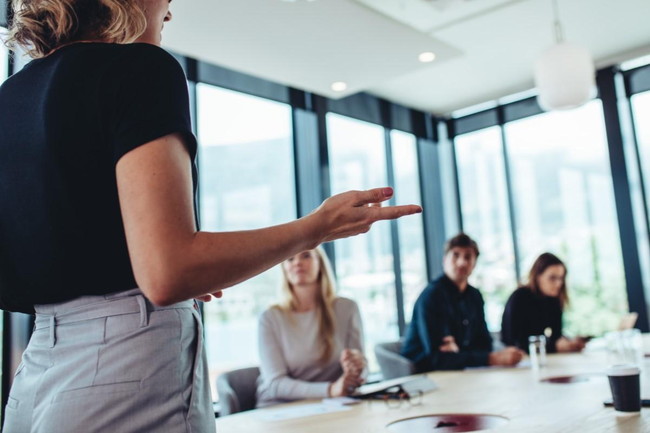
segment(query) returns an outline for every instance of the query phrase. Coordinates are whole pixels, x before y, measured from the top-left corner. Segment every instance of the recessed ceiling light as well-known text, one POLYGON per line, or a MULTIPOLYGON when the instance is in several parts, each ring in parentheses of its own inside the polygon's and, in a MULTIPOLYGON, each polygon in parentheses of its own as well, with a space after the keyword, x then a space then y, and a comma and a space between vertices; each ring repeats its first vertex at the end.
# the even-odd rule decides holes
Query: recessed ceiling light
POLYGON ((331 84, 331 89, 334 91, 339 92, 343 91, 347 89, 347 83, 339 81, 331 84))
POLYGON ((419 54, 418 58, 420 62, 425 63, 431 62, 435 60, 436 56, 435 53, 431 52, 424 52, 420 54, 419 54))

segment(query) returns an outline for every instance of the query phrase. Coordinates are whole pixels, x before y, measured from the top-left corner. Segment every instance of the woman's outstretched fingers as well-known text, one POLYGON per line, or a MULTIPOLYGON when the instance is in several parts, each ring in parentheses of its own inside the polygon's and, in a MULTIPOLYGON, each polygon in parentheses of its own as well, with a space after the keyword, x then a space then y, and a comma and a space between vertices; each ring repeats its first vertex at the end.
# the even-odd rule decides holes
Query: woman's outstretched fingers
POLYGON ((375 220, 387 220, 396 219, 405 216, 420 213, 422 212, 422 208, 417 205, 397 205, 399 206, 378 207, 374 209, 377 214, 375 216, 375 220))
POLYGON ((380 188, 376 188, 368 190, 362 191, 357 191, 357 201, 356 206, 365 206, 372 203, 380 203, 389 199, 393 196, 393 188, 389 187, 384 187, 380 188))
POLYGON ((422 212, 422 208, 417 205, 406 205, 383 207, 381 203, 389 199, 393 196, 394 192, 391 187, 384 187, 382 188, 377 188, 364 191, 358 191, 357 194, 358 205, 365 206, 379 210, 379 214, 375 216, 375 220, 395 219, 400 217, 422 212))
POLYGON ((388 187, 384 188, 377 188, 364 191, 350 191, 335 195, 327 199, 314 212, 309 221, 314 221, 310 229, 318 234, 318 243, 331 241, 368 232, 374 222, 381 220, 395 219, 404 216, 422 212, 421 207, 416 205, 407 205, 383 207, 379 204, 393 196, 393 188, 388 187))

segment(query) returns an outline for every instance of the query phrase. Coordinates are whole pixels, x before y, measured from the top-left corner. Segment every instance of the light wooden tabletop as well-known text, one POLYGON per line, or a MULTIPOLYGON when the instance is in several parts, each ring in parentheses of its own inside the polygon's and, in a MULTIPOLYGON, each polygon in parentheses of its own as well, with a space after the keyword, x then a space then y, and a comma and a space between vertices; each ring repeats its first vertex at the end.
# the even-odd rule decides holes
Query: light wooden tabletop
MULTIPOLYGON (((438 386, 437 390, 425 394, 420 406, 410 406, 405 402, 398 408, 389 407, 382 401, 364 401, 347 411, 310 416, 279 421, 265 421, 265 412, 280 408, 293 407, 316 402, 310 401, 245 412, 217 419, 217 433, 272 433, 276 432, 343 433, 349 432, 364 433, 387 432, 386 425, 400 419, 430 414, 470 413, 499 415, 509 419, 508 423, 489 431, 508 433, 591 432, 650 433, 650 408, 643 409, 640 413, 622 414, 603 406, 603 401, 611 397, 608 381, 603 372, 607 364, 606 354, 602 350, 578 354, 558 354, 548 356, 548 365, 537 374, 529 368, 488 369, 447 372, 435 372, 428 375, 438 386), (590 375, 587 381, 565 384, 557 384, 541 382, 543 378, 577 374, 590 375)), ((645 358, 642 376, 641 394, 645 398, 650 398, 650 358, 645 358)))

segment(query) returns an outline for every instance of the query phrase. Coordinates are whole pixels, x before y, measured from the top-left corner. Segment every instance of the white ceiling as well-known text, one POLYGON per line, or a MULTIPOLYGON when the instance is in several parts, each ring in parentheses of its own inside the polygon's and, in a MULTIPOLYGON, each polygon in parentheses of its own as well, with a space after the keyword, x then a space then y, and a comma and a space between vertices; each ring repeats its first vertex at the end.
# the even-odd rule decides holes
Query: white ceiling
MULTIPOLYGON (((242 72, 333 98, 337 98, 364 91, 410 107, 441 114, 533 88, 532 65, 537 55, 554 42, 552 0, 175 0, 172 5, 173 20, 164 27, 163 44, 174 51, 242 72), (427 64, 418 62, 417 55, 424 51, 436 52, 436 61, 427 64), (336 81, 345 81, 349 88, 342 92, 333 92, 329 86, 336 81)), ((650 0, 558 0, 566 40, 588 47, 599 67, 650 53, 650 0)))

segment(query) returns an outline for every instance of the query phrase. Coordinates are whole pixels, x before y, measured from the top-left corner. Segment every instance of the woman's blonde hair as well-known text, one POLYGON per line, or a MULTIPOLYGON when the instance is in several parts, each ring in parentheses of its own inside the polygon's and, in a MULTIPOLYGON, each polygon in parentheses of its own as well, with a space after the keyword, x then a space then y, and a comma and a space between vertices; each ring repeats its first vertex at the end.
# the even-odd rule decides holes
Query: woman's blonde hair
MULTIPOLYGON (((317 254, 319 265, 318 283, 320 288, 316 301, 319 326, 319 335, 320 339, 323 343, 323 349, 319 358, 320 363, 324 363, 330 360, 334 349, 334 335, 335 325, 333 305, 336 297, 335 290, 335 286, 332 269, 330 262, 322 248, 319 247, 311 251, 317 254)), ((295 312, 298 308, 298 301, 292 285, 288 280, 284 267, 282 267, 282 282, 281 286, 283 301, 276 306, 285 312, 295 312)))
POLYGON ((73 42, 85 40, 98 40, 114 43, 129 43, 134 41, 146 31, 146 19, 138 0, 12 0, 13 17, 10 24, 7 46, 13 49, 20 45, 32 58, 43 57, 59 47, 73 42))

